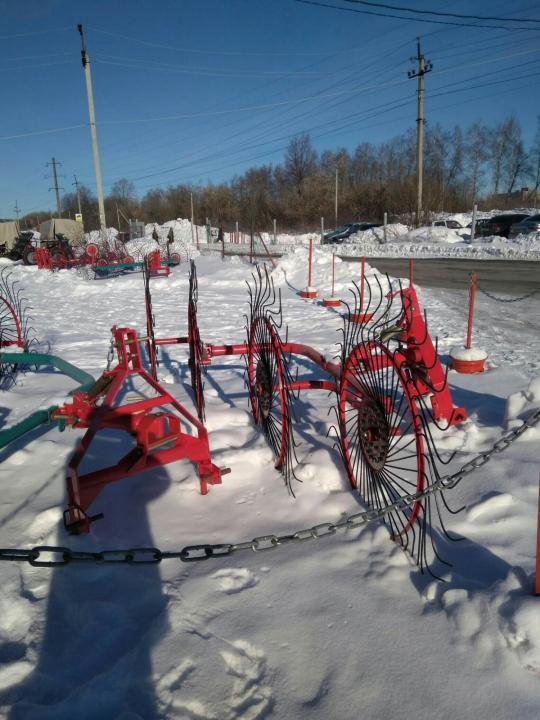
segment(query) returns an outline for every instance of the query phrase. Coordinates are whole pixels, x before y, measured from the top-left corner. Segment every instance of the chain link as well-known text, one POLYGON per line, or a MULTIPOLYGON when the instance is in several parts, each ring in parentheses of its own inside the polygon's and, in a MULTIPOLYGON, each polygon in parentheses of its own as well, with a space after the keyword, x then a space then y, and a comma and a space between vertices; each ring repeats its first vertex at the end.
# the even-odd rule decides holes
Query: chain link
POLYGON ((502 298, 498 296, 494 295, 477 284, 477 289, 491 299, 503 303, 510 303, 522 301, 531 297, 540 292, 540 289, 536 289, 529 293, 522 296, 510 298, 502 298))
POLYGON ((162 560, 178 559, 182 562, 198 562, 228 556, 245 551, 262 552, 276 549, 290 543, 300 543, 333 535, 340 530, 347 531, 383 519, 392 512, 406 509, 432 494, 453 488, 465 477, 490 461, 493 456, 505 450, 527 430, 540 423, 540 408, 529 416, 522 424, 497 440, 489 451, 482 452, 467 462, 455 473, 438 478, 432 485, 420 492, 403 496, 384 508, 368 510, 352 514, 343 514, 341 519, 322 523, 284 535, 270 534, 256 537, 251 540, 236 543, 202 544, 187 546, 177 551, 162 551, 157 548, 138 548, 90 552, 76 551, 62 546, 38 546, 31 549, 0 549, 0 561, 26 562, 35 567, 58 567, 73 563, 115 564, 140 565, 159 564, 162 560))

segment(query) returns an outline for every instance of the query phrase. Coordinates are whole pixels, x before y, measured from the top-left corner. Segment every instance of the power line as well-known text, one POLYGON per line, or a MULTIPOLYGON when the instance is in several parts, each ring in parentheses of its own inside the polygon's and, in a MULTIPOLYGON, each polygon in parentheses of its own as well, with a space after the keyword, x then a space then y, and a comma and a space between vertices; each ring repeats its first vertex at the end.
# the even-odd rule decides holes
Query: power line
POLYGON ((0 141, 4 140, 8 140, 42 135, 82 128, 88 126, 85 124, 77 124, 79 125, 74 125, 42 130, 29 132, 6 136, 0 136, 0 141))
POLYGON ((540 23, 540 19, 516 19, 507 17, 487 16, 480 16, 432 10, 425 10, 401 6, 397 6, 381 3, 373 2, 369 0, 343 0, 347 2, 375 7, 418 14, 425 14, 438 16, 451 17, 462 19, 470 19, 486 21, 498 21, 503 22, 508 21, 513 22, 540 23))
POLYGON ((326 73, 306 73, 299 71, 292 71, 288 70, 278 71, 220 71, 209 68, 191 68, 178 66, 162 63, 151 65, 145 60, 135 60, 127 58, 128 63, 115 60, 101 59, 105 56, 97 54, 95 61, 104 64, 146 70, 165 70, 171 72, 176 72, 181 74, 220 77, 247 77, 258 78, 272 76, 320 76, 326 73))
POLYGON ((317 57, 346 52, 350 52, 361 49, 360 47, 346 49, 330 50, 327 52, 291 52, 287 51, 283 52, 271 50, 265 51, 250 51, 246 50, 238 51, 226 51, 214 50, 210 48, 202 50, 194 48, 188 48, 168 45, 145 40, 123 34, 103 30, 90 26, 88 28, 96 32, 110 36, 127 40, 131 42, 137 42, 145 46, 171 50, 177 52, 183 52, 195 54, 226 56, 312 56, 317 57))
MULTIPOLYGON (((477 79, 481 79, 492 75, 496 73, 506 72, 510 72, 516 69, 524 67, 524 65, 538 62, 537 60, 533 60, 528 63, 523 63, 494 71, 492 71, 471 77, 466 80, 455 81, 445 85, 442 87, 448 87, 466 82, 470 82, 477 79)), ((246 131, 242 130, 224 139, 220 139, 217 148, 222 147, 224 142, 229 141, 235 137, 241 135, 242 137, 241 147, 245 149, 249 148, 250 146, 246 144, 247 137, 246 132, 249 134, 252 130, 261 125, 265 125, 266 121, 263 122, 246 131)), ((308 115, 313 115, 314 110, 311 109, 302 113, 291 121, 284 123, 282 116, 273 124, 281 130, 292 122, 297 122, 302 117, 308 115)), ((396 101, 385 102, 382 106, 377 106, 372 109, 377 109, 377 107, 382 107, 387 110, 394 109, 386 107, 396 101)), ((268 133, 273 128, 269 127, 258 137, 268 138, 268 133)), ((154 174, 158 175, 163 172, 163 166, 161 163, 154 167, 159 171, 154 174)), ((353 117, 357 118, 363 116, 366 112, 365 110, 353 115, 349 115, 349 118, 353 117)), ((201 157, 197 160, 193 158, 193 149, 190 147, 190 159, 194 162, 200 161, 201 157)), ((319 124, 308 129, 315 129, 330 124, 328 123, 319 124)), ((185 162, 180 165, 170 169, 171 171, 185 167, 185 162)), ((335 109, 341 103, 348 101, 348 99, 332 105, 331 109, 335 109)), ((357 94, 363 92, 365 88, 361 86, 357 88, 357 94)), ((147 172, 153 170, 153 166, 147 167, 147 172)), ((408 95, 404 98, 399 98, 398 101, 403 99, 408 101, 408 95)), ((453 68, 449 68, 444 72, 449 72, 453 70, 453 68)), ((169 144, 166 142, 165 147, 170 148, 169 144)), ((480 84, 473 87, 481 87, 484 85, 480 84)), ((275 138, 269 142, 274 142, 278 139, 275 138)), ((109 176, 111 172, 110 166, 108 169, 109 176)), ((208 150, 208 146, 205 144, 205 150, 208 150)), ((153 175, 145 175, 144 177, 149 177, 153 175)), ((259 138, 256 137, 251 140, 256 140, 259 138)), ((335 122, 335 120, 331 120, 330 123, 335 122)), ((281 136, 284 137, 291 137, 290 136, 281 136)), ((265 145, 270 141, 266 141, 265 145)), ((509 78, 504 81, 507 82, 509 78)), ((135 179, 141 179, 140 177, 135 179)))
POLYGON ((25 37, 50 33, 67 31, 73 29, 70 27, 63 27, 61 28, 49 29, 24 33, 20 33, 11 35, 4 36, 0 36, 0 40, 7 40, 21 37, 25 37))
MULTIPOLYGON (((514 77, 475 85, 431 94, 430 97, 438 97, 495 85, 511 82, 515 82, 515 80, 534 77, 540 74, 539 72, 514 77)), ((218 170, 229 168, 248 162, 252 162, 261 158, 271 156, 287 148, 285 145, 248 158, 244 158, 235 163, 228 162, 224 165, 211 168, 202 172, 212 173, 218 170)), ((505 90, 474 97, 460 102, 460 105, 500 95, 530 87, 534 87, 538 83, 528 83, 530 84, 510 88, 509 90, 505 90)), ((328 130, 313 136, 314 139, 318 139, 327 135, 331 134, 335 135, 339 132, 350 127, 358 127, 358 121, 356 119, 351 122, 350 121, 336 128, 328 130)), ((407 114, 388 121, 377 121, 376 126, 397 122, 409 118, 407 114)), ((365 119, 370 119, 379 115, 385 114, 389 111, 408 104, 404 102, 392 108, 388 108, 378 113, 374 113, 365 119)), ((270 142, 274 142, 292 137, 298 134, 298 131, 285 136, 254 146, 254 149, 270 142)), ((170 180, 166 183, 157 184, 153 183, 141 187, 141 189, 160 187, 166 184, 171 184, 170 180)), ((456 107, 456 102, 450 105, 437 107, 432 109, 432 113, 451 107, 456 107)), ((201 170, 197 174, 183 179, 183 182, 194 179, 200 176, 201 170)), ((167 172, 177 169, 185 169, 191 165, 188 163, 173 169, 169 169, 167 172)), ((362 128, 367 129, 375 125, 367 125, 362 128)), ((136 180, 141 178, 127 177, 131 180, 136 180)), ((413 102, 411 97, 407 102, 413 102)), ((252 149, 248 147, 243 149, 252 149)), ((308 128, 311 130, 316 128, 308 128)))
MULTIPOLYGON (((401 15, 379 12, 357 8, 343 7, 317 1, 318 0, 293 0, 294 2, 326 8, 346 12, 350 12, 367 15, 372 15, 380 17, 391 18, 402 20, 412 20, 412 18, 408 18, 401 15)), ((528 28, 510 27, 499 25, 485 25, 477 23, 465 23, 450 21, 422 18, 416 17, 413 21, 433 24, 448 25, 460 27, 475 28, 513 30, 519 30, 540 31, 540 27, 536 28, 528 28)))
POLYGON ((74 64, 70 61, 58 61, 56 62, 44 63, 29 65, 25 65, 17 66, 6 68, 0 68, 0 71, 9 72, 16 70, 31 69, 61 65, 74 64))
POLYGON ((41 54, 34 55, 24 56, 19 56, 11 58, 2 58, 3 61, 16 61, 20 60, 33 59, 45 57, 58 57, 67 56, 71 57, 72 53, 55 53, 41 54))

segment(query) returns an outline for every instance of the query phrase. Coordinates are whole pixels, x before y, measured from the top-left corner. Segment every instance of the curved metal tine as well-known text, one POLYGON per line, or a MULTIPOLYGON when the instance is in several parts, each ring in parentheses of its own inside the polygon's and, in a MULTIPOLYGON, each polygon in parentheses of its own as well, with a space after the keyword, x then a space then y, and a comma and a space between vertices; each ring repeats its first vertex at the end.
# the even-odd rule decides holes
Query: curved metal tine
MULTIPOLYGON (((450 423, 443 425, 434 419, 432 410, 427 405, 423 397, 419 395, 418 398, 421 411, 422 434, 426 441, 430 455, 434 455, 441 464, 446 465, 450 463, 457 451, 452 452, 447 460, 444 460, 442 456, 438 451, 429 424, 431 422, 442 432, 448 430, 450 423), (426 418, 426 415, 429 419, 429 422, 426 418)), ((434 472, 438 472, 435 465, 433 466, 434 472)), ((451 417, 454 417, 455 409, 453 409, 451 417)))
POLYGON ((427 338, 429 334, 428 327, 428 323, 426 310, 424 308, 423 312, 424 320, 424 325, 425 329, 423 338, 419 341, 413 340, 412 339, 408 341, 408 344, 412 346, 418 346, 424 343, 427 338))

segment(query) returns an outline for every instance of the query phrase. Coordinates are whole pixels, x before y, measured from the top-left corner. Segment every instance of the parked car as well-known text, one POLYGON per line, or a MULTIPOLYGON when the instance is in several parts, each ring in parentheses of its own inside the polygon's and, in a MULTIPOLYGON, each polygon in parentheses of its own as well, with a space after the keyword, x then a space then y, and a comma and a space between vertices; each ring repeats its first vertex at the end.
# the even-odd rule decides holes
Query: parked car
POLYGON ((449 219, 450 220, 441 220, 433 222, 433 226, 438 227, 446 227, 450 229, 463 229, 463 226, 458 221, 449 219))
POLYGON ((324 234, 324 244, 335 243, 341 243, 352 235, 358 232, 367 230, 376 227, 380 227, 380 224, 367 222, 358 222, 354 223, 350 223, 340 227, 333 231, 324 234))
POLYGON ((540 214, 534 214, 536 215, 529 216, 519 222, 512 225, 510 229, 509 237, 515 237, 520 234, 526 234, 540 232, 540 214))
POLYGON ((508 238, 511 226, 529 217, 526 213, 514 213, 512 214, 502 214, 484 220, 476 225, 475 235, 478 237, 483 237, 495 235, 508 238))

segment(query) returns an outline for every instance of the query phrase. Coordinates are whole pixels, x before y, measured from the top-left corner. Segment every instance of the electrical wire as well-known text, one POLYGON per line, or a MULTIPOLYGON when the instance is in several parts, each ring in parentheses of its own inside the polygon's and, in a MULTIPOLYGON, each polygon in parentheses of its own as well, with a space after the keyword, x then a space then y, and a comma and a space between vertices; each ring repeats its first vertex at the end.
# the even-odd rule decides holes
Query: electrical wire
POLYGON ((325 52, 286 52, 270 50, 266 51, 251 51, 247 50, 237 51, 222 51, 209 48, 201 49, 173 46, 149 41, 119 33, 103 30, 89 25, 88 29, 98 33, 138 43, 150 47, 165 49, 177 52, 182 52, 196 54, 226 56, 300 56, 311 56, 318 57, 325 56, 339 52, 352 52, 361 49, 360 47, 355 48, 332 50, 325 52))
POLYGON ((18 38, 51 33, 56 32, 63 32, 69 30, 73 30, 73 26, 58 28, 35 31, 4 36, 0 36, 0 40, 6 40, 18 38))
POLYGON ((309 73, 298 71, 282 70, 284 71, 219 71, 208 68, 185 68, 178 66, 162 63, 150 65, 144 60, 134 60, 142 65, 134 64, 133 60, 127 63, 114 60, 103 59, 103 55, 99 54, 92 57, 93 61, 109 65, 146 70, 163 70, 182 74, 221 77, 243 77, 262 78, 270 76, 304 76, 323 75, 326 73, 309 73))
POLYGON ((17 70, 34 69, 53 66, 64 65, 70 65, 74 66, 73 61, 69 61, 60 61, 47 63, 43 63, 30 65, 25 65, 6 68, 0 68, 0 72, 9 72, 17 70))
POLYGON ((0 136, 0 140, 8 140, 42 135, 49 134, 87 127, 87 124, 77 124, 79 125, 74 125, 57 128, 29 132, 16 134, 7 136, 0 136))
MULTIPOLYGON (((293 0, 294 2, 337 10, 347 12, 404 20, 411 20, 411 18, 396 15, 357 8, 344 7, 333 5, 315 0, 293 0)), ((496 29, 501 29, 509 31, 518 30, 540 31, 540 27, 528 28, 509 27, 500 25, 487 25, 476 23, 471 24, 448 21, 415 17, 413 21, 433 24, 448 25, 471 28, 496 29)))
MULTIPOLYGON (((450 90, 443 89, 459 82, 467 82, 465 81, 457 81, 448 85, 443 87, 442 91, 430 95, 429 97, 437 97, 459 93, 509 82, 513 82, 517 79, 534 77, 540 74, 540 73, 530 73, 501 80, 497 80, 487 83, 481 83, 476 85, 450 90)), ((318 139, 327 135, 333 135, 350 127, 358 128, 358 121, 355 117, 352 121, 349 119, 341 125, 313 136, 313 139, 318 139)), ((154 177, 158 175, 179 170, 185 170, 196 163, 200 168, 201 158, 191 162, 155 173, 144 176, 129 177, 128 179, 135 181, 149 177, 154 177)), ((286 149, 286 145, 252 157, 246 158, 239 160, 237 164, 248 162, 264 157, 275 154, 281 150, 286 149)), ((292 138, 299 133, 295 132, 290 134, 261 143, 254 146, 244 146, 240 152, 251 149, 255 149, 276 141, 292 138)), ((409 103, 414 102, 415 97, 411 97, 410 99, 403 103, 392 108, 387 108, 378 113, 373 113, 364 119, 370 119, 379 115, 385 114, 391 110, 409 103)), ((223 152, 209 155, 208 158, 213 159, 220 156, 229 156, 238 155, 238 152, 234 153, 223 152)), ((323 127, 330 123, 324 123, 320 125, 305 130, 311 131, 319 127, 323 127)), ((392 123, 402 119, 406 119, 409 116, 402 117, 393 119, 388 122, 392 123)), ((470 101, 493 96, 491 95, 472 98, 470 101)), ((378 122, 376 126, 389 123, 383 122, 378 122)), ((508 92, 522 88, 510 88, 508 92)), ((459 104, 469 103, 468 99, 459 104)), ((455 107, 454 103, 451 107, 455 107)), ((442 108, 434 108, 437 110, 442 108)), ((154 186, 153 184, 147 187, 154 186)))
POLYGON ((426 14, 438 16, 451 17, 462 19, 471 19, 485 21, 498 21, 502 22, 509 21, 511 22, 516 21, 528 23, 540 23, 540 19, 521 19, 517 20, 513 18, 493 16, 480 16, 448 12, 420 9, 401 6, 397 6, 381 3, 373 2, 369 0, 343 0, 346 2, 380 8, 413 13, 418 14, 426 14))

